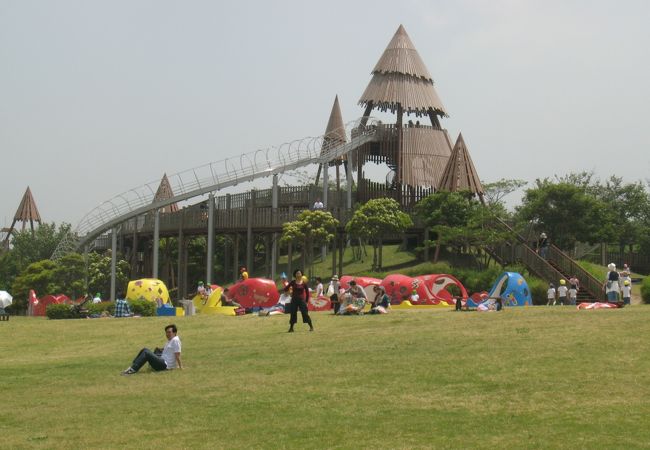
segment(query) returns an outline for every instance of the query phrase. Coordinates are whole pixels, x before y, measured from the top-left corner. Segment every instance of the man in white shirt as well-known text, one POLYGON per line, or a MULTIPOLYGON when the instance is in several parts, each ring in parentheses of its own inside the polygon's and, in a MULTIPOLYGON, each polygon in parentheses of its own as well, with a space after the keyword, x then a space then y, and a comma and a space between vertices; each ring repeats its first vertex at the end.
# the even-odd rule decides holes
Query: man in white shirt
POLYGON ((147 348, 143 348, 138 354, 129 368, 123 371, 121 375, 131 375, 137 373, 144 364, 148 362, 151 367, 154 371, 159 371, 175 369, 182 369, 181 354, 181 343, 180 339, 177 335, 177 328, 173 323, 165 327, 165 333, 167 338, 167 342, 163 349, 156 348, 153 352, 147 348))
POLYGON ((321 198, 317 198, 317 199, 314 204, 313 207, 314 210, 320 210, 324 208, 324 204, 323 203, 320 199, 321 198))

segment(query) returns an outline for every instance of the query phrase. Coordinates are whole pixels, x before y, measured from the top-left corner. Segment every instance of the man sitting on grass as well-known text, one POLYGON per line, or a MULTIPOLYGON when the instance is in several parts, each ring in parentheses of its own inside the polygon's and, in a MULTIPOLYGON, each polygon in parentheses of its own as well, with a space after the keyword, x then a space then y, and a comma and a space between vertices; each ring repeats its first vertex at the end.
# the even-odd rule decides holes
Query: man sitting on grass
POLYGON ((175 368, 182 369, 181 356, 181 343, 180 339, 177 335, 177 328, 173 323, 165 327, 166 336, 168 340, 163 349, 156 348, 153 352, 146 347, 141 350, 133 361, 131 366, 122 372, 122 375, 131 375, 137 373, 144 364, 148 362, 152 369, 156 371, 170 370, 175 368))

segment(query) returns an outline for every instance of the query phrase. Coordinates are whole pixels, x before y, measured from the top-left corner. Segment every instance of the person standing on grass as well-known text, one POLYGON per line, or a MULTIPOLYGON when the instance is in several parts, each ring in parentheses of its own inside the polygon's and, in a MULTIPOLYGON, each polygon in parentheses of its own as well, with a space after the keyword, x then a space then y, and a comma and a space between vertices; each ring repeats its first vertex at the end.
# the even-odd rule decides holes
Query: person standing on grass
POLYGON ((607 297, 607 301, 613 303, 617 302, 620 289, 619 286, 619 274, 616 270, 616 266, 613 262, 608 265, 608 270, 604 287, 607 297))
POLYGON ((156 348, 153 352, 147 348, 143 348, 134 359, 130 367, 123 371, 121 375, 131 375, 137 373, 147 361, 154 371, 159 371, 175 369, 182 369, 181 354, 181 343, 180 339, 177 335, 177 328, 173 323, 165 327, 165 331, 167 342, 163 349, 156 348))
POLYGON ((623 287, 622 291, 623 301, 625 305, 630 305, 631 303, 631 285, 629 280, 625 280, 623 283, 623 287))
POLYGON ((324 290, 324 288, 321 277, 316 277, 316 283, 317 281, 316 290, 316 298, 323 296, 324 290))
POLYGON ((549 287, 547 291, 547 306, 554 305, 556 304, 556 291, 554 286, 553 283, 549 283, 549 287))
POLYGON ((568 291, 569 304, 572 305, 576 305, 577 299, 577 290, 575 286, 576 285, 571 284, 571 286, 568 291))
POLYGON ((290 315, 290 327, 288 332, 294 332, 294 326, 297 321, 297 312, 300 310, 303 322, 309 325, 310 331, 314 330, 312 322, 308 312, 307 304, 309 293, 309 289, 303 278, 302 273, 300 269, 296 269, 293 274, 295 278, 283 288, 285 292, 291 292, 290 315))
POLYGON ((567 299, 568 289, 566 286, 566 282, 564 279, 560 279, 560 284, 557 290, 558 296, 558 302, 563 306, 568 304, 567 299))

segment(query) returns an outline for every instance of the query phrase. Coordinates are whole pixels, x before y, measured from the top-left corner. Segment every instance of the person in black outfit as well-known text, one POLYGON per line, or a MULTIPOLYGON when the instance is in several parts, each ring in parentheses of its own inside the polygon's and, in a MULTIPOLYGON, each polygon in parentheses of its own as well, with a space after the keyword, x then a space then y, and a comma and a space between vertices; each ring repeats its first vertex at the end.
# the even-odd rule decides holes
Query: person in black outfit
POLYGON ((302 270, 296 269, 293 274, 295 279, 285 286, 284 290, 285 292, 291 290, 290 317, 290 327, 288 332, 294 332, 294 325, 297 321, 297 311, 300 309, 302 317, 303 323, 307 323, 310 328, 310 332, 314 330, 311 320, 308 313, 307 302, 309 294, 309 288, 303 280, 302 270))

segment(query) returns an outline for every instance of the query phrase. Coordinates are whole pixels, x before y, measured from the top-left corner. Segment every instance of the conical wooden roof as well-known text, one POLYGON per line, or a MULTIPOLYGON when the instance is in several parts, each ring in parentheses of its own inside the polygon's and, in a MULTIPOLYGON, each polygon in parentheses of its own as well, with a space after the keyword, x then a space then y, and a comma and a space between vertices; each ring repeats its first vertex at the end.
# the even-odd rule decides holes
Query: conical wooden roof
MULTIPOLYGON (((166 173, 165 173, 162 178, 159 186, 155 195, 153 202, 169 199, 174 197, 172 189, 166 173)), ((175 212, 179 209, 177 203, 173 203, 160 210, 164 213, 175 212)))
POLYGON ((322 147, 322 152, 331 147, 343 144, 347 141, 344 124, 338 99, 336 95, 324 136, 322 147))
POLYGON ((458 137, 442 175, 438 186, 438 190, 453 192, 458 191, 468 191, 482 198, 484 193, 482 185, 467 148, 461 132, 458 137))
POLYGON ((401 24, 373 70, 373 76, 371 80, 359 101, 360 105, 365 106, 369 104, 382 111, 389 110, 394 113, 400 104, 404 112, 418 116, 427 115, 431 109, 436 115, 447 116, 447 112, 434 88, 433 79, 402 25, 401 24))
POLYGON ((19 221, 25 222, 29 221, 41 223, 41 218, 39 213, 35 202, 33 196, 29 187, 27 187, 20 204, 18 208, 14 217, 14 222, 19 221))

